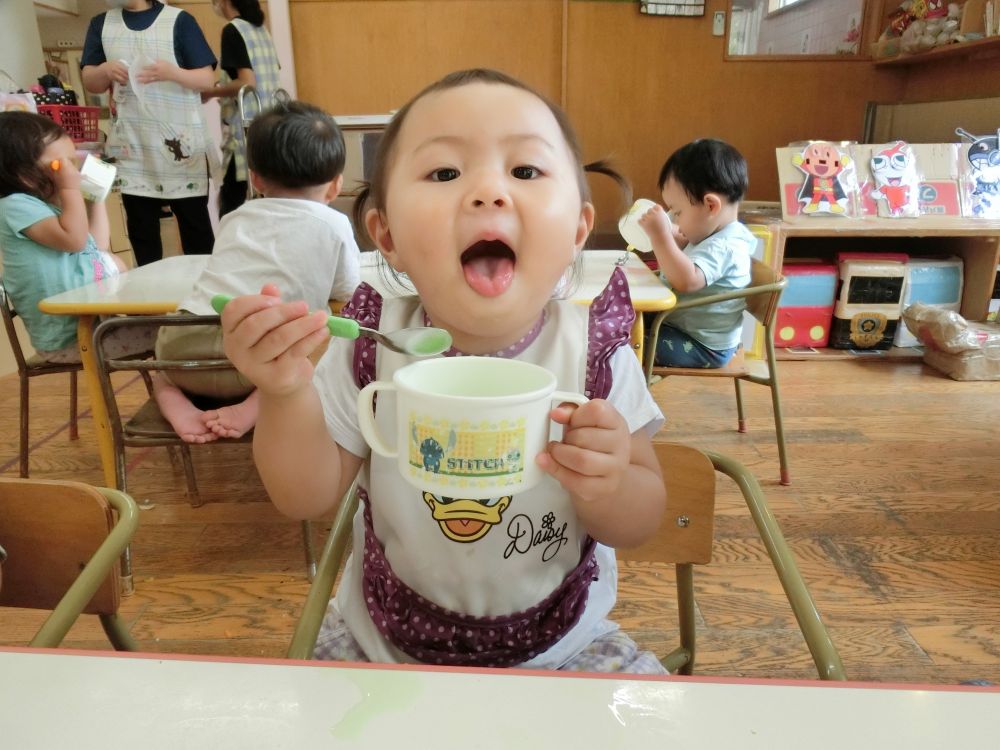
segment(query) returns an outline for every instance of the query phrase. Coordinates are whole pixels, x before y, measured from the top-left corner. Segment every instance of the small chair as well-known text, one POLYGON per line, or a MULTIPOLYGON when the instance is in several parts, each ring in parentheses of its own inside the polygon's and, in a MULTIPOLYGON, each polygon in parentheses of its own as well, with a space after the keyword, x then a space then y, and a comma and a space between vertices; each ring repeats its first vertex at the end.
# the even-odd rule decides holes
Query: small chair
MULTIPOLYGON (((188 497, 192 507, 198 507, 202 504, 190 455, 190 448, 193 444, 185 442, 162 415, 152 395, 150 376, 155 372, 236 369, 228 359, 174 360, 125 358, 117 359, 108 356, 104 344, 114 332, 125 328, 145 326, 174 326, 219 325, 219 316, 164 315, 160 316, 126 316, 110 318, 99 325, 94 331, 94 350, 97 361, 103 399, 106 405, 112 434, 115 459, 116 482, 118 489, 127 492, 125 448, 163 446, 170 450, 171 461, 176 465, 173 450, 180 451, 180 461, 186 478, 188 497), (144 378, 150 397, 129 419, 123 418, 116 390, 111 379, 114 372, 138 372, 144 378)), ((316 573, 310 522, 304 520, 301 526, 309 580, 316 573)), ((253 429, 239 438, 222 438, 206 445, 225 443, 252 443, 253 429)), ((130 580, 131 566, 126 552, 124 575, 130 580)))
POLYGON ((743 380, 768 386, 771 392, 780 468, 780 484, 790 485, 790 479, 779 392, 773 328, 781 294, 788 282, 784 277, 766 264, 754 259, 752 264, 750 285, 742 289, 691 300, 680 300, 673 309, 658 314, 650 327, 648 344, 645 348, 644 367, 648 386, 667 376, 683 376, 732 378, 735 385, 739 432, 747 432, 747 421, 745 417, 741 386, 743 380), (763 325, 766 360, 745 357, 742 348, 723 368, 688 368, 655 366, 655 358, 660 327, 673 311, 745 297, 748 312, 763 325))
POLYGON ((138 527, 138 509, 130 496, 116 490, 93 487, 80 482, 2 478, 0 482, 0 547, 6 550, 0 594, 0 607, 51 609, 51 613, 29 644, 33 647, 57 647, 81 614, 96 614, 113 647, 118 650, 136 650, 136 645, 118 615, 122 583, 118 560, 138 527))
POLYGON ((17 313, 13 308, 1 279, 0 282, 0 307, 9 342, 16 361, 20 384, 20 414, 19 463, 20 477, 25 478, 29 477, 29 455, 30 451, 29 430, 29 378, 56 373, 70 373, 70 403, 69 436, 72 441, 78 439, 77 374, 82 368, 82 364, 78 363, 63 364, 46 362, 36 355, 26 358, 14 323, 17 313))
POLYGON ((829 635, 779 527, 753 474, 737 461, 723 455, 673 443, 653 443, 661 467, 667 492, 667 512, 656 535, 638 548, 617 550, 618 561, 670 563, 675 564, 680 645, 660 660, 673 673, 692 674, 696 655, 695 603, 693 569, 694 564, 708 564, 711 560, 713 541, 716 471, 729 476, 740 489, 759 534, 784 590, 821 679, 828 680, 846 680, 845 672, 838 652, 829 635))

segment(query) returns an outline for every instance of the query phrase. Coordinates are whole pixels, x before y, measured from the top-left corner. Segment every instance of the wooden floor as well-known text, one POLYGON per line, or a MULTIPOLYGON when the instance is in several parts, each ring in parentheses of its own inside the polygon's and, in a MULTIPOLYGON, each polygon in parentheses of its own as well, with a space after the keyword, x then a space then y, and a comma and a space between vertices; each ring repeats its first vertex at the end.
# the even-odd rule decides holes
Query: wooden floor
MULTIPOLYGON (((761 480, 852 679, 936 683, 1000 677, 1000 383, 956 383, 914 362, 782 362, 783 393, 793 485, 780 487, 767 389, 746 385, 751 432, 737 434, 731 383, 674 377, 653 387, 669 421, 659 437, 726 452, 747 464, 761 480)), ((306 589, 299 526, 272 510, 251 463, 247 446, 207 446, 194 451, 200 486, 209 503, 191 509, 162 449, 130 452, 130 492, 147 505, 134 546, 136 593, 124 602, 123 611, 135 637, 150 651, 282 656, 306 589)), ((815 672, 738 493, 721 479, 714 562, 696 571, 700 633, 698 674, 759 677, 812 677, 815 672)), ((70 442, 64 428, 66 375, 33 381, 32 475, 102 483, 90 419, 83 420, 79 442, 70 442)), ((662 653, 675 634, 671 569, 624 563, 616 619, 644 645, 662 653)), ((12 376, 0 379, 0 464, 4 475, 16 475, 18 381, 12 376)), ((24 645, 41 620, 39 614, 0 610, 0 645, 24 645)), ((87 621, 74 627, 66 646, 107 648, 98 624, 87 621)), ((141 385, 123 385, 138 398, 141 385)))

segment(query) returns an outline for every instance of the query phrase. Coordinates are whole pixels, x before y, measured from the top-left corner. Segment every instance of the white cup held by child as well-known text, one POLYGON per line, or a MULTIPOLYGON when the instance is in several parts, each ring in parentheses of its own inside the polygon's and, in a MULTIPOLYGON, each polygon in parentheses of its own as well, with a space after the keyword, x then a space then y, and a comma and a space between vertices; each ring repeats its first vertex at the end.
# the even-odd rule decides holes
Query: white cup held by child
POLYGON ((396 460, 401 474, 415 487, 447 496, 486 497, 524 492, 537 484, 544 474, 534 460, 544 450, 549 439, 551 420, 548 412, 563 401, 582 405, 588 400, 581 394, 557 391, 555 375, 540 366, 516 360, 481 357, 449 357, 415 362, 396 371, 391 382, 377 381, 366 385, 358 395, 358 414, 361 431, 374 452, 396 460), (395 447, 389 446, 377 427, 373 411, 374 397, 379 391, 392 391, 396 393, 395 447))
POLYGON ((641 217, 651 208, 655 206, 655 202, 648 199, 641 198, 636 200, 632 206, 620 219, 618 224, 619 232, 631 249, 647 253, 652 251, 652 243, 648 236, 638 222, 641 217))
POLYGON ((105 200, 113 185, 116 175, 116 167, 99 159, 92 154, 88 154, 80 171, 81 180, 80 189, 85 199, 92 202, 101 202, 105 200))

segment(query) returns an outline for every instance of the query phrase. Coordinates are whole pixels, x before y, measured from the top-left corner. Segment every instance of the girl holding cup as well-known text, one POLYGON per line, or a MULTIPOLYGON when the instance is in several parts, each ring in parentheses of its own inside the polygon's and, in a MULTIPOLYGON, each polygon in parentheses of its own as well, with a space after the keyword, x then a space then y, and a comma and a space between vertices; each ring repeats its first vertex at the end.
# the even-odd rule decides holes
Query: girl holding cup
MULTIPOLYGON (((656 530, 664 508, 664 488, 650 440, 663 421, 628 342, 634 313, 621 270, 588 309, 553 297, 567 285, 593 223, 594 212, 575 134, 562 111, 525 85, 495 70, 470 70, 451 74, 427 88, 397 112, 381 139, 371 184, 359 197, 354 210, 394 273, 406 275, 420 296, 385 299, 363 284, 344 311, 364 325, 386 331, 429 324, 449 331, 455 347, 444 356, 479 355, 530 362, 554 373, 560 391, 582 393, 590 399, 581 405, 559 404, 549 415, 563 430, 539 455, 522 457, 544 469, 540 483, 515 493, 490 496, 476 481, 457 482, 453 493, 417 489, 403 477, 395 460, 370 451, 359 427, 358 394, 367 383, 386 380, 414 360, 363 339, 333 342, 315 370, 307 355, 328 338, 325 312, 310 313, 303 302, 282 302, 277 287, 266 285, 260 295, 235 298, 222 314, 227 356, 260 389, 261 401, 254 443, 255 460, 271 499, 281 511, 295 518, 314 518, 333 509, 357 475, 361 506, 354 520, 354 551, 317 640, 316 658, 459 665, 663 673, 662 665, 606 619, 616 595, 615 545, 638 545, 656 530)), ((433 443, 414 429, 414 442, 436 467, 463 450, 461 440, 433 443)), ((386 435, 397 417, 392 394, 380 394, 376 415, 386 435)))
MULTIPOLYGON (((0 149, 0 248, 3 264, 3 282, 16 311, 21 317, 37 355, 50 362, 69 363, 80 361, 76 318, 39 312, 37 303, 49 296, 118 274, 125 266, 109 249, 110 230, 104 202, 86 203, 81 188, 81 174, 76 165, 75 144, 60 126, 45 116, 26 112, 0 112, 0 130, 4 137, 0 149)), ((118 356, 152 349, 153 332, 144 330, 123 336, 112 344, 118 356)))

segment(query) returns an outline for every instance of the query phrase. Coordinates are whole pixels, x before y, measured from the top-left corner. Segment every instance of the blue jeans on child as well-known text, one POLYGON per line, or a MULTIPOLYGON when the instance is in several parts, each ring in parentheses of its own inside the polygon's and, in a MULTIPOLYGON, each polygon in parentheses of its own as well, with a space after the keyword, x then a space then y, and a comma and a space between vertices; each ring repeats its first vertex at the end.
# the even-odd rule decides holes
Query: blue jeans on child
POLYGON ((713 369, 723 367, 732 359, 738 348, 734 347, 723 350, 712 350, 702 344, 685 332, 664 322, 660 327, 659 339, 656 343, 656 355, 655 362, 657 366, 713 369))

